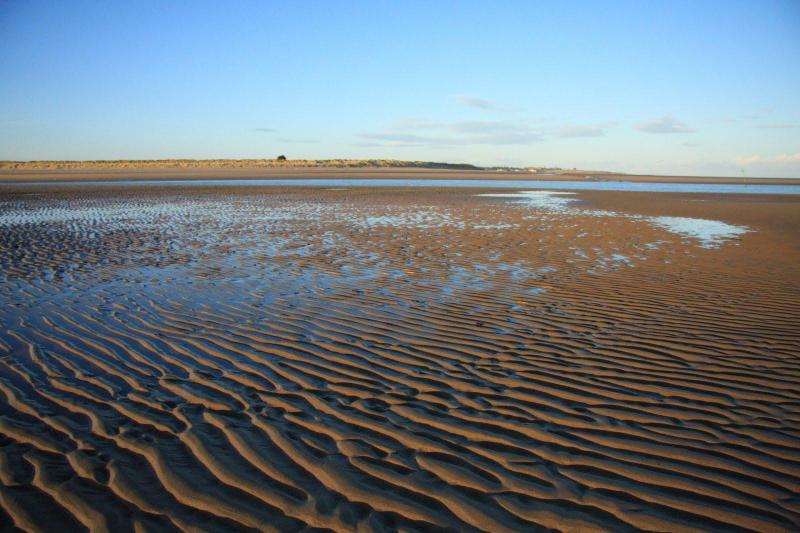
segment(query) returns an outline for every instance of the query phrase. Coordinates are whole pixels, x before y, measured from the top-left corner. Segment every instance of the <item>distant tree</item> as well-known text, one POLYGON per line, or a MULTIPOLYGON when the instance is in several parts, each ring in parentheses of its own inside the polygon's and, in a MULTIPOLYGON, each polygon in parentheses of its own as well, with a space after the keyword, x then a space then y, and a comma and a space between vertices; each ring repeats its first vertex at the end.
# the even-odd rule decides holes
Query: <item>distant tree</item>
POLYGON ((277 161, 286 161, 286 159, 285 155, 280 155, 277 157, 277 161))

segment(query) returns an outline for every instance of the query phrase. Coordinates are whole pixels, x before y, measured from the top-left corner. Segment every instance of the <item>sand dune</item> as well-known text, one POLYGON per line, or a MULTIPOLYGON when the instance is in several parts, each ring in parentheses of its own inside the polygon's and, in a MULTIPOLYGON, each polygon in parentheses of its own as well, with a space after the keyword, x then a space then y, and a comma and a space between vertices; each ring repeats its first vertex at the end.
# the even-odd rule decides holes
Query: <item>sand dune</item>
POLYGON ((478 170, 480 168, 468 164, 394 160, 386 159, 328 159, 324 160, 250 159, 163 159, 159 160, 65 160, 19 161, 0 161, 0 169, 17 171, 38 170, 79 170, 83 172, 94 170, 125 169, 166 169, 173 168, 196 169, 277 168, 294 168, 307 170, 315 168, 382 168, 404 168, 478 170))
POLYGON ((33 531, 305 531, 793 531, 800 527, 800 246, 800 205, 795 197, 580 192, 566 205, 477 195, 475 190, 150 189, 58 191, 39 188, 0 192, 0 524, 33 531), (658 217, 708 218, 743 230, 720 235, 711 248, 695 235, 653 222, 658 217))

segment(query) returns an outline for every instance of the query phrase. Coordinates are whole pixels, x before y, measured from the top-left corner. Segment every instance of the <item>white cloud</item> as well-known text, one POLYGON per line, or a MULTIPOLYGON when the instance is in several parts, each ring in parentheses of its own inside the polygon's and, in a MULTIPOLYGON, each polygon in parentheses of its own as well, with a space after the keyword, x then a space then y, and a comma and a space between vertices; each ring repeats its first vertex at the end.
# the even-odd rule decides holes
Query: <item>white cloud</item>
POLYGON ((427 125, 426 128, 442 130, 440 135, 423 135, 393 131, 361 134, 360 137, 374 141, 390 142, 389 146, 436 146, 440 147, 462 145, 525 145, 540 141, 541 137, 538 133, 527 127, 509 123, 456 122, 447 124, 433 125, 427 125))
POLYGON ((738 167, 745 168, 750 168, 758 172, 767 171, 771 173, 779 173, 783 175, 788 175, 787 172, 800 178, 800 152, 792 154, 780 154, 771 156, 755 155, 747 155, 735 157, 734 161, 738 167))
POLYGON ((455 95, 454 98, 456 102, 464 106, 482 109, 486 109, 488 110, 493 109, 497 106, 492 101, 482 98, 476 96, 466 95, 455 95))
POLYGON ((735 163, 739 166, 748 166, 762 161, 762 157, 757 155, 753 155, 751 156, 739 156, 735 158, 735 163))
POLYGON ((672 117, 665 116, 660 118, 648 121, 640 122, 634 126, 635 129, 646 133, 659 134, 692 133, 696 131, 684 123, 672 117))
POLYGON ((386 141, 396 143, 401 143, 410 145, 441 144, 444 139, 430 136, 422 136, 414 134, 383 132, 377 133, 369 133, 361 134, 360 137, 377 141, 386 141))
POLYGON ((486 120, 439 122, 417 119, 408 119, 396 123, 383 131, 364 133, 358 136, 371 142, 385 142, 387 147, 406 147, 419 146, 442 147, 470 145, 528 145, 550 139, 563 138, 590 138, 604 136, 606 128, 616 125, 616 122, 605 122, 588 125, 565 124, 561 126, 541 127, 518 121, 486 120))
POLYGON ((319 140, 311 139, 304 139, 282 138, 276 138, 275 141, 284 143, 301 144, 315 144, 320 142, 319 140))
POLYGON ((563 138, 587 138, 604 136, 607 128, 618 125, 616 122, 600 122, 593 124, 568 124, 549 126, 536 125, 536 121, 504 120, 486 120, 436 121, 417 119, 408 119, 396 123, 381 131, 366 132, 357 136, 372 143, 382 142, 387 147, 444 147, 474 145, 499 146, 512 145, 524 146, 548 140, 563 138))
POLYGON ((565 125, 555 130, 555 135, 564 138, 582 138, 599 137, 605 135, 605 129, 599 125, 584 126, 578 125, 565 125))
POLYGON ((519 111, 519 108, 502 106, 492 100, 472 95, 465 95, 454 95, 453 99, 459 104, 466 107, 488 111, 497 112, 510 112, 519 111))
POLYGON ((390 147, 406 147, 419 146, 442 147, 470 145, 528 145, 542 140, 541 132, 523 123, 507 121, 471 121, 437 122, 421 120, 407 120, 396 124, 386 131, 364 133, 358 136, 374 142, 383 141, 390 147))
POLYGON ((752 127, 760 129, 789 129, 797 127, 797 125, 789 123, 768 123, 764 124, 758 124, 752 127))

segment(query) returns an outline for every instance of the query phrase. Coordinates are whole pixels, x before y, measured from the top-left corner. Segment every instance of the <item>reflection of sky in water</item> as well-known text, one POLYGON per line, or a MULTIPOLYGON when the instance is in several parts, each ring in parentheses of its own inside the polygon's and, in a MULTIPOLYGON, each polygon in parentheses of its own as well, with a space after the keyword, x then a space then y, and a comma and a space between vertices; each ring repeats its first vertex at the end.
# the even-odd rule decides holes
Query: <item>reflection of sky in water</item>
MULTIPOLYGON (((221 221, 239 217, 244 210, 247 214, 243 222, 248 225, 271 225, 281 221, 314 221, 318 223, 334 221, 348 222, 363 227, 381 226, 427 228, 451 227, 461 229, 496 231, 514 228, 518 225, 503 222, 475 220, 467 221, 453 216, 448 210, 435 206, 390 209, 387 205, 386 213, 379 215, 352 208, 343 209, 341 205, 300 202, 279 207, 267 207, 222 201, 215 202, 149 203, 99 206, 88 203, 66 206, 51 206, 20 208, 4 202, 0 214, 0 227, 30 224, 76 222, 83 225, 90 224, 99 231, 162 223, 168 217, 191 218, 200 214, 213 217, 221 221)), ((727 240, 749 232, 748 228, 711 220, 680 217, 648 217, 599 210, 581 209, 574 205, 578 200, 572 196, 575 192, 535 190, 504 193, 481 194, 477 196, 515 199, 532 207, 559 214, 579 214, 583 216, 610 217, 622 217, 635 220, 642 220, 678 235, 697 239, 703 248, 716 248, 727 240)))
POLYGON ((128 205, 120 206, 48 207, 21 209, 10 207, 0 214, 0 226, 9 226, 27 224, 50 223, 57 223, 79 221, 84 224, 99 223, 106 223, 110 221, 122 221, 130 219, 140 223, 143 218, 162 215, 173 214, 178 210, 189 210, 191 206, 185 205, 178 207, 168 204, 159 204, 155 205, 135 206, 128 205))
POLYGON ((720 221, 681 217, 673 217, 664 216, 660 217, 651 217, 647 219, 650 223, 674 233, 695 238, 700 241, 700 246, 707 248, 718 248, 725 240, 733 238, 748 232, 749 228, 728 224, 720 221))
MULTIPOLYGON (((98 279, 110 290, 145 292, 169 285, 171 292, 183 286, 200 290, 258 290, 269 287, 269 293, 277 297, 363 284, 378 287, 382 279, 426 283, 433 293, 455 298, 465 291, 488 290, 501 278, 522 284, 538 275, 527 262, 503 263, 498 253, 488 254, 486 263, 453 264, 464 244, 452 231, 477 231, 492 235, 521 225, 507 221, 501 209, 476 210, 466 214, 447 205, 365 204, 358 202, 316 201, 312 199, 291 200, 233 195, 216 195, 212 198, 179 196, 165 198, 73 198, 0 201, 0 233, 19 236, 42 244, 8 257, 0 265, 39 264, 55 236, 60 243, 52 247, 60 256, 56 265, 31 270, 27 276, 15 278, 14 286, 24 285, 27 280, 43 279, 76 289, 98 286, 98 279), (399 256, 384 253, 392 248, 382 240, 364 243, 351 238, 354 233, 370 239, 382 227, 437 232, 443 228, 448 238, 438 244, 445 251, 432 257, 412 246, 399 256), (444 278, 427 275, 442 263, 450 266, 444 278)), ((11 290, 10 277, 0 267, 0 284, 11 290)))
POLYGON ((541 191, 523 191, 511 193, 499 193, 481 194, 477 196, 489 197, 508 198, 522 199, 526 200, 526 204, 536 207, 552 210, 566 210, 570 204, 578 200, 567 196, 577 194, 572 192, 554 191, 541 191))
MULTIPOLYGON (((703 248, 717 248, 727 240, 751 231, 747 227, 732 225, 720 221, 683 217, 672 217, 668 216, 650 217, 599 210, 579 209, 572 205, 577 199, 563 196, 576 194, 572 192, 558 191, 540 191, 522 191, 510 193, 503 193, 481 194, 476 196, 519 199, 524 201, 525 205, 533 207, 566 214, 573 213, 585 216, 612 217, 619 217, 637 220, 643 220, 662 229, 683 237, 689 237, 697 239, 703 248)), ((622 263, 630 264, 627 257, 622 263)), ((656 248, 660 242, 655 244, 650 248, 656 248)))
POLYGON ((377 187, 448 187, 471 188, 529 188, 559 190, 595 190, 618 191, 731 193, 754 194, 800 194, 800 186, 751 183, 741 184, 701 183, 657 183, 622 181, 547 181, 460 179, 386 179, 356 178, 302 178, 298 179, 243 179, 221 180, 151 180, 129 181, 43 182, 0 182, 0 187, 34 186, 39 187, 63 186, 70 187, 160 187, 217 186, 221 187, 242 186, 269 186, 295 187, 312 186, 332 188, 344 188, 360 186, 377 187))
POLYGON ((428 228, 435 228, 454 224, 454 222, 448 213, 443 213, 433 209, 420 209, 418 210, 410 210, 394 214, 378 215, 369 215, 363 218, 356 218, 349 221, 361 226, 371 227, 376 226, 407 227, 428 228))
MULTIPOLYGON (((100 277, 105 280, 142 278, 142 283, 153 284, 155 276, 165 283, 197 283, 284 287, 279 294, 314 288, 318 290, 350 284, 378 282, 383 279, 421 280, 450 297, 471 290, 489 290, 501 279, 529 295, 538 294, 545 289, 529 286, 559 278, 564 269, 551 267, 553 258, 538 252, 549 248, 548 235, 560 243, 576 230, 578 239, 596 233, 596 228, 581 228, 578 216, 617 217, 647 223, 682 236, 697 239, 702 247, 712 248, 749 230, 718 221, 675 217, 648 217, 581 208, 575 193, 560 191, 526 191, 486 195, 510 200, 533 209, 511 219, 503 202, 486 202, 482 208, 463 211, 450 205, 364 204, 360 202, 268 199, 256 196, 218 195, 212 198, 183 195, 172 198, 65 199, 57 201, 33 199, 0 202, 0 230, 5 233, 45 239, 43 247, 28 251, 23 250, 0 260, 0 266, 7 265, 18 256, 32 262, 47 251, 48 239, 57 239, 58 263, 31 273, 30 277, 57 278, 71 285, 100 277), (485 263, 457 264, 466 242, 460 232, 475 231, 491 237, 516 227, 538 236, 525 260, 508 261, 496 250, 485 249, 485 263), (438 237, 440 248, 433 257, 411 246, 399 256, 386 255, 385 233, 378 229, 387 227, 392 237, 413 235, 416 230, 438 237), (437 281, 427 274, 429 268, 448 264, 444 278, 437 281), (354 233, 377 241, 364 244, 350 238, 354 233), (134 252, 109 255, 106 251, 120 249, 134 252), (413 230, 393 232, 392 228, 413 230)), ((571 260, 582 272, 594 272, 635 266, 642 250, 657 249, 663 241, 621 248, 613 241, 606 249, 569 247, 571 260)), ((0 268, 0 286, 12 278, 0 268)), ((526 240, 522 232, 519 246, 526 240)))

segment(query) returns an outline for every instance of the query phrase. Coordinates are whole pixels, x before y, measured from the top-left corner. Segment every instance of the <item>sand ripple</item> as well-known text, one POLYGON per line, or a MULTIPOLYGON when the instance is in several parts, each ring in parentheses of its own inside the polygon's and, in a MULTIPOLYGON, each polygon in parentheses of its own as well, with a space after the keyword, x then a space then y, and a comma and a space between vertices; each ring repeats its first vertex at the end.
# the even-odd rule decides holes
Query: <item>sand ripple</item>
POLYGON ((247 191, 144 192, 50 193, 35 197, 5 194, 0 211, 0 523, 35 531, 297 530, 458 531, 791 531, 800 527, 800 295, 794 249, 767 248, 767 229, 741 235, 741 245, 708 250, 637 217, 601 217, 473 197, 472 193, 356 190, 309 193, 298 189, 266 193, 247 191))

